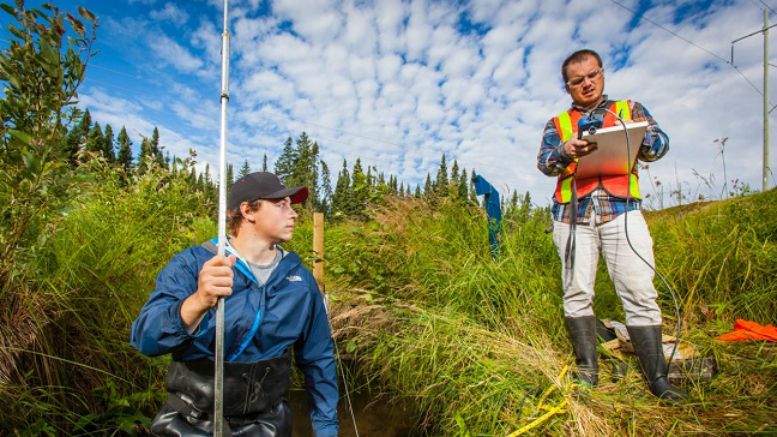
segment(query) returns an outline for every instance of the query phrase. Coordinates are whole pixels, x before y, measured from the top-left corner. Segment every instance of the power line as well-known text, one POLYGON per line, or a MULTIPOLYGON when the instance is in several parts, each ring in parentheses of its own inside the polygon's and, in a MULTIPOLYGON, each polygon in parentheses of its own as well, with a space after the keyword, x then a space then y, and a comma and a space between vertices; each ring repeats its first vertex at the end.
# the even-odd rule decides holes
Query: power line
POLYGON ((760 2, 761 3, 773 13, 777 14, 777 12, 775 10, 762 0, 759 0, 760 2))
POLYGON ((764 9, 759 5, 758 4, 755 0, 750 0, 751 3, 760 10, 763 11, 764 9))
MULTIPOLYGON (((138 94, 136 90, 132 90, 128 88, 121 87, 116 85, 94 79, 89 78, 84 80, 84 83, 96 83, 101 85, 110 87, 114 88, 133 93, 135 95, 141 95, 143 94, 138 94)), ((146 96, 149 97, 151 96, 146 96)))
MULTIPOLYGON (((646 21, 671 34, 676 37, 701 50, 733 67, 737 72, 759 95, 764 96, 763 91, 756 87, 744 74, 738 67, 731 62, 714 53, 686 38, 672 31, 639 13, 614 0, 610 0, 611 2, 632 13, 638 18, 646 21)), ((764 5, 769 6, 764 3, 764 5)))
POLYGON ((720 60, 729 65, 729 61, 684 37, 651 20, 643 15, 614 0, 610 0, 611 2, 632 13, 640 19, 647 21, 652 24, 699 49, 720 60))
POLYGON ((742 77, 759 95, 763 96, 763 92, 754 85, 744 74, 736 65, 732 64, 730 64, 742 77))
POLYGON ((93 63, 89 63, 86 67, 92 67, 103 70, 122 75, 131 78, 142 81, 146 81, 139 76, 133 75, 119 71, 100 66, 93 63))

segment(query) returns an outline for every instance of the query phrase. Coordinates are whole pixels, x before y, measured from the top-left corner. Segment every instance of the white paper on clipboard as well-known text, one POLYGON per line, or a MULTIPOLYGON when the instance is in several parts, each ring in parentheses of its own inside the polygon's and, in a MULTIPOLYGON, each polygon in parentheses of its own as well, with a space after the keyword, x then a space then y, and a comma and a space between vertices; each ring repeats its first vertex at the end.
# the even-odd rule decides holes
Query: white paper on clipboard
POLYGON ((648 121, 626 124, 630 145, 630 155, 631 161, 629 162, 626 147, 627 143, 622 125, 597 130, 592 136, 589 132, 583 132, 582 139, 597 143, 597 149, 591 154, 578 158, 576 179, 583 179, 604 176, 628 175, 636 159, 640 148, 644 140, 644 136, 648 125, 648 121))

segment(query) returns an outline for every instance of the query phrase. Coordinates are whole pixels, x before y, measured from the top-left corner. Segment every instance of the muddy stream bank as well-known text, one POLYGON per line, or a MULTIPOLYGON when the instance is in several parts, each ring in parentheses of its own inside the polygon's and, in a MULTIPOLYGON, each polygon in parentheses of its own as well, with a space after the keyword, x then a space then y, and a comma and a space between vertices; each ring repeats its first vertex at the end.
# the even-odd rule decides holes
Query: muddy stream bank
MULTIPOLYGON (((400 407, 393 405, 388 405, 386 401, 372 397, 367 394, 352 394, 351 397, 357 425, 360 437, 409 437, 413 436, 412 421, 407 413, 400 407)), ((304 390, 290 390, 289 395, 289 403, 292 409, 293 419, 293 437, 309 437, 313 436, 304 390)), ((338 405, 338 413, 340 424, 340 432, 339 437, 355 437, 354 425, 347 404, 343 398, 338 405)))

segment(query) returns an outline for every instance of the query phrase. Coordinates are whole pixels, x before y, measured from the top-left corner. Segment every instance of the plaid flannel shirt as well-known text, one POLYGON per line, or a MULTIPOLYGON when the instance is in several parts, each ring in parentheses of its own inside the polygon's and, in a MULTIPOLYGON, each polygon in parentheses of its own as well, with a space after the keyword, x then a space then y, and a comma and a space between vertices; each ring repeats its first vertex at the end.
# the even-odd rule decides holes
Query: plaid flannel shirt
MULTIPOLYGON (((588 224, 594 214, 598 223, 605 223, 616 218, 626 211, 626 199, 612 196, 600 187, 590 194, 580 199, 578 205, 577 224, 588 224)), ((555 126, 554 119, 550 119, 545 127, 538 157, 538 167, 545 175, 558 177, 573 160, 564 150, 560 135, 555 126)), ((669 150, 669 138, 661 129, 645 107, 637 102, 631 102, 631 109, 632 119, 636 121, 646 120, 649 124, 648 129, 637 157, 640 161, 649 162, 656 161, 664 156, 669 150)), ((570 224, 570 211, 569 204, 561 204, 556 201, 554 195, 552 210, 553 220, 570 224)), ((596 108, 608 108, 612 103, 605 94, 596 108)), ((628 206, 630 210, 641 209, 641 200, 631 199, 628 206)), ((573 102, 571 109, 582 112, 586 110, 573 102)))

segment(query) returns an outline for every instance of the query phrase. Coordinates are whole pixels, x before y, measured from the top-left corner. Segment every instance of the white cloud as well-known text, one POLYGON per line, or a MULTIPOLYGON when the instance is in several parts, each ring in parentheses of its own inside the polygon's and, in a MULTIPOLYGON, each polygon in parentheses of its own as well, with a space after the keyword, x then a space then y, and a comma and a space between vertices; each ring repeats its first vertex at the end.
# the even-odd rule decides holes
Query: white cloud
POLYGON ((153 19, 159 21, 168 21, 175 25, 180 26, 184 25, 189 20, 189 14, 184 10, 176 6, 174 3, 167 2, 162 9, 156 10, 152 10, 149 15, 153 19))
POLYGON ((160 60, 182 72, 187 73, 192 73, 198 70, 204 66, 203 61, 194 55, 186 48, 168 36, 164 35, 157 35, 155 39, 156 54, 160 60))
MULTIPOLYGON (((477 0, 470 3, 424 0, 363 2, 355 0, 281 0, 271 3, 272 15, 262 15, 258 0, 243 0, 233 10, 230 118, 230 160, 259 162, 265 153, 271 161, 277 157, 286 137, 305 131, 318 143, 333 173, 339 171, 343 157, 353 166, 356 157, 411 184, 422 183, 427 171, 435 176, 442 152, 468 170, 474 167, 499 189, 530 190, 536 202, 546 204, 555 184, 536 169, 536 156, 545 122, 569 106, 569 97, 563 90, 559 71, 561 62, 570 53, 585 46, 598 50, 605 61, 608 94, 615 98, 630 98, 645 104, 671 138, 671 154, 650 166, 650 175, 672 184, 679 178, 687 189, 698 184, 693 172, 721 177, 722 163, 714 139, 727 136, 727 175, 760 187, 761 97, 734 69, 714 57, 612 3, 578 0, 520 1, 477 0)), ((180 118, 181 127, 167 129, 185 144, 208 144, 200 159, 215 157, 221 39, 218 2, 210 0, 184 12, 199 19, 198 28, 167 32, 139 32, 158 28, 133 17, 123 22, 135 26, 121 35, 155 34, 141 43, 165 66, 154 70, 191 81, 184 87, 171 86, 162 109, 136 105, 120 109, 143 118, 146 111, 165 111, 180 118)), ((689 16, 681 16, 675 2, 662 2, 644 11, 647 18, 727 59, 731 40, 761 28, 763 17, 751 3, 741 0, 733 3, 716 3, 689 16)), ((762 38, 754 37, 736 44, 736 65, 759 89, 762 85, 762 38)), ((173 5, 168 13, 168 3, 152 17, 174 21, 173 5)), ((117 114, 101 107, 96 106, 98 114, 117 114)), ((626 5, 637 9, 639 2, 632 0, 626 5)))

